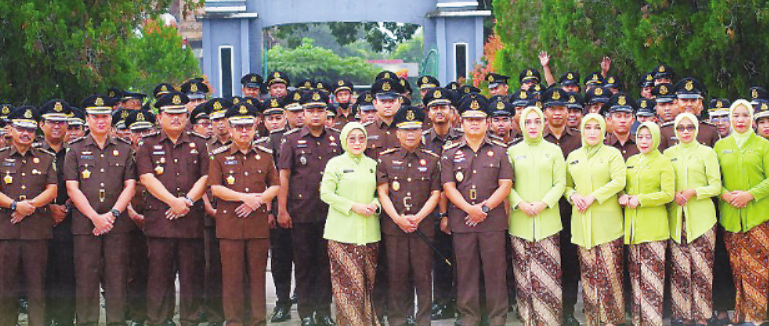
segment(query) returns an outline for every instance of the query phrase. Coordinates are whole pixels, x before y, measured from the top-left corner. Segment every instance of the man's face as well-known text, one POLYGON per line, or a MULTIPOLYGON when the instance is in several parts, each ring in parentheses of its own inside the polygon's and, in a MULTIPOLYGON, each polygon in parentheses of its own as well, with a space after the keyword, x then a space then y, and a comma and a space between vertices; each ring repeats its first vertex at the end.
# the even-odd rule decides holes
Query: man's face
POLYGON ((365 123, 377 121, 378 118, 377 111, 373 110, 368 110, 370 111, 361 111, 359 112, 361 123, 365 123))
POLYGON ((667 83, 672 83, 672 80, 668 78, 659 78, 654 80, 654 85, 656 86, 660 84, 667 83))
POLYGON ((428 116, 430 120, 431 120, 433 124, 442 124, 449 123, 451 118, 451 108, 449 104, 436 104, 429 107, 428 112, 428 116))
POLYGON ((13 142, 17 146, 25 146, 23 147, 29 146, 33 143, 35 136, 36 128, 28 128, 16 126, 11 127, 11 135, 13 142))
POLYGON ((490 118, 491 124, 491 129, 493 133, 497 136, 502 137, 507 137, 512 129, 512 120, 510 116, 498 116, 490 118))
POLYGON ((142 105, 141 100, 132 98, 127 100, 123 102, 123 108, 129 110, 140 110, 142 105))
POLYGON ((521 90, 527 91, 536 83, 532 82, 525 82, 521 84, 521 90))
POLYGON ((401 100, 398 98, 394 99, 375 99, 373 102, 378 114, 383 118, 392 118, 395 114, 401 107, 401 100))
MULTIPOLYGON (((653 87, 649 86, 651 87, 643 87, 641 90, 641 96, 644 98, 652 98, 652 93, 653 87)), ((640 119, 639 120, 640 122, 640 119)))
POLYGON ((489 91, 492 96, 501 95, 506 95, 508 94, 509 86, 506 84, 501 84, 494 88, 489 88, 489 91))
POLYGON ((769 138, 769 118, 761 118, 757 120, 757 131, 759 135, 765 138, 769 138))
POLYGON ((193 129, 196 133, 206 136, 204 137, 209 137, 213 136, 214 132, 213 131, 213 124, 211 120, 209 119, 198 119, 194 125, 193 124, 193 129))
POLYGON ((163 112, 158 115, 161 128, 166 132, 179 132, 183 131, 187 123, 188 115, 187 113, 171 113, 163 112))
POLYGON ((110 114, 97 114, 99 115, 88 114, 86 117, 86 121, 90 130, 92 134, 100 136, 104 136, 111 132, 112 126, 111 127, 112 118, 110 114))
POLYGON ((40 126, 46 138, 63 141, 66 135, 67 131, 67 121, 56 121, 43 119, 40 126))
POLYGON ((69 141, 75 139, 76 139, 85 135, 85 129, 83 125, 68 125, 67 131, 65 137, 64 141, 69 141))
POLYGON ((285 127, 286 121, 286 119, 284 115, 280 113, 276 113, 278 114, 270 114, 266 116, 265 117, 265 125, 269 132, 270 131, 279 130, 285 127))
POLYGON ((580 91, 580 87, 577 85, 573 84, 570 84, 562 86, 562 90, 569 92, 579 93, 580 91))
POLYGON ((222 118, 213 119, 211 120, 213 132, 215 135, 220 136, 220 137, 225 135, 228 133, 226 125, 226 119, 222 118))
POLYGON ((487 118, 462 118, 462 128, 465 134, 469 136, 479 137, 485 135, 487 131, 487 118))
POLYGON ((285 112, 285 116, 290 127, 293 128, 298 128, 303 127, 305 123, 304 119, 304 115, 303 111, 296 111, 286 110, 285 112))
POLYGON ((287 94, 287 88, 286 84, 280 83, 274 83, 269 86, 269 92, 271 97, 276 98, 282 98, 286 96, 287 94))
POLYGON ((583 112, 582 109, 569 109, 568 112, 567 119, 566 123, 567 127, 574 128, 579 128, 583 116, 583 112))
POLYGON ((417 148, 421 141, 421 129, 417 128, 418 129, 398 129, 396 133, 402 148, 412 149, 417 148))
POLYGON ((113 128, 113 136, 126 140, 130 140, 130 130, 127 128, 121 129, 113 128))
POLYGON ((675 102, 678 108, 678 112, 689 113, 696 115, 694 116, 699 116, 702 111, 703 107, 703 102, 701 98, 694 99, 690 99, 678 98, 675 102))
POLYGON ((591 103, 593 104, 588 104, 588 113, 598 113, 601 109, 603 105, 602 103, 591 103))
POLYGON ((256 133, 256 129, 255 124, 242 124, 234 125, 228 122, 227 124, 227 128, 231 136, 232 141, 241 146, 252 142, 254 138, 256 133))
POLYGON ((309 108, 304 108, 304 121, 307 126, 311 128, 319 128, 324 127, 327 119, 327 112, 325 107, 313 107, 309 108))
POLYGON ((343 104, 346 103, 350 103, 351 97, 351 92, 347 90, 341 90, 335 93, 337 103, 343 104))
POLYGON ((657 103, 656 108, 657 116, 661 118, 663 122, 668 122, 673 121, 680 112, 677 105, 672 102, 667 102, 665 103, 657 103))
POLYGON ((242 87, 242 92, 245 97, 259 98, 260 96, 260 88, 256 87, 242 87))
POLYGON ((130 131, 130 140, 132 144, 136 145, 142 137, 154 131, 154 128, 147 128, 140 131, 130 131))
POLYGON ((199 105, 205 102, 206 101, 204 97, 203 99, 190 99, 190 101, 185 105, 187 109, 187 112, 190 113, 199 105))
POLYGON ((547 118, 547 121, 549 125, 555 128, 560 128, 565 126, 568 113, 568 111, 565 106, 550 106, 545 109, 545 114, 547 118))
POLYGON ((637 119, 639 122, 640 123, 648 122, 657 123, 657 119, 655 115, 654 117, 653 115, 651 116, 638 116, 637 119))
POLYGON ((729 117, 728 115, 723 115, 725 116, 719 116, 710 118, 711 123, 712 123, 716 126, 720 136, 723 138, 727 137, 730 133, 731 129, 729 117))
POLYGON ((630 128, 635 120, 632 113, 624 112, 612 112, 610 116, 611 123, 613 127, 613 130, 615 133, 624 135, 630 132, 630 128))

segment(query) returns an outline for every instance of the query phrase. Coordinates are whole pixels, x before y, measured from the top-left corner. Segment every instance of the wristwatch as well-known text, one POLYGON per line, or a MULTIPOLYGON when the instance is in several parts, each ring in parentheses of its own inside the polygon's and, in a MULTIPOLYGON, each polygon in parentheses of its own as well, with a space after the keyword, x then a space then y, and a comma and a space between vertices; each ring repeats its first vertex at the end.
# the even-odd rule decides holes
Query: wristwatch
POLYGON ((17 206, 17 201, 14 200, 10 205, 9 208, 11 211, 15 211, 17 206))
POLYGON ((484 213, 488 213, 490 210, 488 206, 484 205, 482 207, 482 212, 484 213))
POLYGON ((121 212, 118 210, 113 208, 113 209, 110 210, 110 214, 111 212, 112 214, 115 218, 118 218, 120 216, 121 212))
POLYGON ((184 199, 188 202, 190 206, 194 205, 195 202, 190 198, 187 196, 185 196, 184 199))
POLYGON ((448 214, 446 213, 438 213, 435 215, 439 218, 443 218, 448 216, 448 214))

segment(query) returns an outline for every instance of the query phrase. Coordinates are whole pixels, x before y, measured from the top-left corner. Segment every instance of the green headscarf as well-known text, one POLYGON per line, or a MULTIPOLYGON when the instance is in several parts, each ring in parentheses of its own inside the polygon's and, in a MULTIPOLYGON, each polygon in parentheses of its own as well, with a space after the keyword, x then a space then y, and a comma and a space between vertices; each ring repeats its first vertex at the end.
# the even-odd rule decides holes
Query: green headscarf
POLYGON ((733 132, 730 136, 733 136, 738 147, 742 148, 747 141, 754 132, 752 126, 754 114, 753 108, 751 104, 747 101, 743 99, 739 99, 733 103, 729 109, 729 113, 730 121, 733 132), (752 125, 743 133, 738 133, 734 127, 734 123, 735 119, 732 118, 733 112, 740 106, 746 107, 750 116, 749 120, 752 125))
POLYGON ((347 147, 347 140, 349 135, 352 131, 357 129, 362 131, 365 137, 367 137, 367 133, 365 127, 361 123, 357 122, 348 122, 343 128, 340 135, 341 139, 340 140, 342 148, 346 154, 354 158, 359 158, 365 154, 362 153, 356 156, 348 152, 347 147))
POLYGON ((585 148, 587 158, 590 158, 598 152, 602 147, 605 136, 606 130, 606 123, 603 117, 598 114, 594 113, 590 113, 583 118, 580 126, 582 147, 585 148), (585 128, 586 124, 591 121, 595 121, 599 123, 601 130, 600 139, 598 143, 594 146, 587 144, 586 140, 585 132, 585 128))
POLYGON ((538 107, 534 106, 530 106, 525 108, 522 112, 520 117, 519 124, 520 129, 523 134, 525 142, 529 144, 536 144, 542 141, 543 136, 543 132, 545 120, 544 114, 542 112, 538 107), (536 138, 530 138, 526 131, 526 127, 525 122, 527 116, 530 112, 534 112, 538 115, 542 122, 543 126, 540 130, 536 138))

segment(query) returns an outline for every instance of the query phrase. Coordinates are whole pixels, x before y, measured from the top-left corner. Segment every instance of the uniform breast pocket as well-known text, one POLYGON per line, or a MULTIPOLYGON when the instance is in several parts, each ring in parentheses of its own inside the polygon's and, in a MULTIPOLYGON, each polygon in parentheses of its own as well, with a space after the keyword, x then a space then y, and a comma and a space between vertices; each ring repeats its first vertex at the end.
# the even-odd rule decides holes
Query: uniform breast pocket
POLYGON ((295 165, 299 167, 303 167, 306 166, 312 157, 313 153, 313 151, 307 148, 298 148, 296 151, 295 161, 295 165))
POLYGON ((17 170, 15 166, 5 166, 0 170, 2 173, 2 183, 3 187, 12 185, 15 182, 20 182, 23 180, 20 180, 18 175, 17 174, 17 170))

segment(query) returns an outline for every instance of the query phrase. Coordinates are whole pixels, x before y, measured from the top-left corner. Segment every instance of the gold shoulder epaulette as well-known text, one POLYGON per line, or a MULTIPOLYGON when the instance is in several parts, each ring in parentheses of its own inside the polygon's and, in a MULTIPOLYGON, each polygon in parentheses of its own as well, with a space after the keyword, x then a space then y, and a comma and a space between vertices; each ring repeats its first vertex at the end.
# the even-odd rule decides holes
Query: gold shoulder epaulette
POLYGON ((380 155, 384 155, 396 152, 399 149, 397 148, 392 148, 388 149, 380 153, 380 155))
POLYGON ((258 149, 268 153, 271 154, 273 154, 273 151, 270 149, 261 145, 256 145, 256 149, 257 147, 258 149))
POLYGON ((215 149, 211 151, 211 155, 216 155, 226 151, 230 149, 231 145, 229 144, 228 144, 215 149))
POLYGON ((438 155, 432 151, 431 151, 427 149, 422 149, 421 151, 429 155, 433 156, 437 158, 439 158, 439 155, 438 155))

